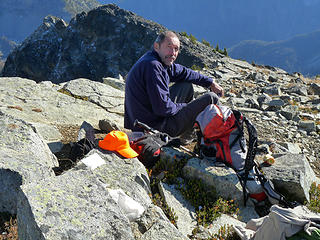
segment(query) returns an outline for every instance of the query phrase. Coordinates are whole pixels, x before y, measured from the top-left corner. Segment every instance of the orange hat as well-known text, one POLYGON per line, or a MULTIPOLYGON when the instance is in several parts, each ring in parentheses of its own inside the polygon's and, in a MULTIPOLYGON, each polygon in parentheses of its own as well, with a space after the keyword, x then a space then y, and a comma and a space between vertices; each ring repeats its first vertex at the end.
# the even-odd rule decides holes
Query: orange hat
POLYGON ((114 130, 107 134, 104 139, 99 141, 99 147, 106 150, 119 152, 119 154, 127 158, 133 158, 138 156, 138 152, 137 154, 130 146, 128 136, 123 132, 114 130))

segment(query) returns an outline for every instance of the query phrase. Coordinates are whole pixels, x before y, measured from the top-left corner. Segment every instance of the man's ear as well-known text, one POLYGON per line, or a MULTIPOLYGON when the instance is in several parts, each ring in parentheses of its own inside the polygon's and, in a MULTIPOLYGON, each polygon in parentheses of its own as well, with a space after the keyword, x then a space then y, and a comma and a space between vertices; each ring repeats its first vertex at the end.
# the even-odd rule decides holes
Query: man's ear
POLYGON ((159 43, 155 42, 153 45, 155 50, 159 50, 159 43))

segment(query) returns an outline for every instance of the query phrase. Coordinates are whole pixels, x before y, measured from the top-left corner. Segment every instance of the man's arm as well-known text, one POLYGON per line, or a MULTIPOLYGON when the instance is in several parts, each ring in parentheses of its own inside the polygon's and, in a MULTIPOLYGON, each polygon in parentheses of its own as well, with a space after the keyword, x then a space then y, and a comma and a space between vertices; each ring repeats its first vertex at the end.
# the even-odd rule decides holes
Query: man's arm
POLYGON ((198 72, 193 70, 185 67, 179 64, 173 64, 172 67, 171 71, 169 71, 169 74, 171 74, 170 78, 175 82, 183 81, 187 81, 192 83, 198 85, 208 88, 213 92, 215 92, 219 97, 224 96, 224 91, 222 87, 211 78, 210 78, 198 72))

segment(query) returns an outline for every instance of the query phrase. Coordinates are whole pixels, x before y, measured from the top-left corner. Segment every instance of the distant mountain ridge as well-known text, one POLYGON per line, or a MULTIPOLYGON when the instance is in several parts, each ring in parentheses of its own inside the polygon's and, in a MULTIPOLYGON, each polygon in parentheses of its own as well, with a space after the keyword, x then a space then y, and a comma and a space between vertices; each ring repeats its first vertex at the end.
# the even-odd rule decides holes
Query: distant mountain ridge
MULTIPOLYGON (((124 9, 132 11, 141 16, 161 24, 170 29, 177 31, 183 31, 193 35, 200 41, 204 39, 215 47, 218 44, 221 49, 228 48, 228 52, 231 57, 239 58, 251 62, 279 67, 289 72, 299 72, 311 76, 320 74, 320 57, 319 38, 315 38, 320 30, 319 14, 320 10, 320 0, 277 0, 263 1, 245 0, 241 1, 235 0, 218 0, 214 1, 206 0, 199 0, 196 5, 193 0, 178 0, 172 1, 168 0, 158 1, 141 0, 137 1, 127 0, 112 0, 115 4, 124 9)), ((107 0, 98 0, 103 4, 111 2, 107 0)))
POLYGON ((251 40, 278 41, 288 39, 296 35, 308 33, 313 31, 320 30, 319 14, 320 10, 320 0, 271 0, 267 1, 245 0, 217 0, 213 1, 209 0, 200 0, 196 3, 192 0, 177 0, 173 1, 169 0, 156 1, 142 0, 137 1, 127 0, 98 0, 101 4, 111 3, 115 3, 121 8, 132 11, 137 14, 145 18, 156 22, 170 29, 190 33, 200 40, 204 39, 215 45, 218 43, 220 47, 225 47, 229 48, 243 40, 251 40))
POLYGON ((101 4, 95 0, 57 0, 53 1, 41 0, 0 0, 0 37, 3 36, 7 37, 7 38, 16 42, 21 42, 39 26, 42 22, 45 16, 50 15, 56 16, 68 21, 77 13, 83 11, 87 11, 101 4))
MULTIPOLYGON (((158 1, 141 0, 137 1, 127 0, 58 0, 54 1, 44 0, 0 0, 0 37, 4 37, 9 41, 20 43, 35 30, 42 22, 45 16, 52 15, 63 19, 67 22, 77 13, 87 11, 100 5, 112 2, 116 4, 121 8, 128 10, 162 25, 169 29, 194 35, 199 41, 206 40, 215 47, 218 43, 220 49, 226 48, 235 49, 236 44, 238 51, 240 46, 250 51, 244 44, 238 45, 240 41, 253 39, 263 41, 282 41, 298 35, 320 30, 320 23, 317 16, 320 11, 320 0, 277 0, 263 1, 245 0, 241 1, 233 0, 226 1, 222 0, 211 1, 207 0, 199 0, 196 5, 192 0, 158 1)), ((280 67, 289 72, 299 72, 309 75, 316 75, 320 73, 318 49, 314 48, 309 49, 310 41, 305 36, 306 45, 299 44, 295 47, 288 47, 284 45, 287 41, 272 48, 264 49, 255 46, 257 57, 252 53, 246 53, 243 49, 244 55, 237 57, 234 52, 228 55, 262 64, 280 67), (273 55, 278 55, 277 59, 269 60, 273 55), (281 55, 271 51, 277 50, 281 55), (301 45, 302 49, 295 49, 301 45), (260 52, 267 51, 271 53, 260 52)), ((0 40, 0 68, 8 54, 7 43, 2 44, 0 40)), ((271 46, 265 42, 263 45, 271 46)))
POLYGON ((256 64, 260 64, 280 67, 288 72, 299 72, 305 75, 314 76, 320 74, 320 30, 307 34, 299 35, 284 41, 270 42, 249 40, 243 41, 229 49, 228 50, 229 55, 233 58, 239 59, 243 59, 249 62, 255 62, 256 64))

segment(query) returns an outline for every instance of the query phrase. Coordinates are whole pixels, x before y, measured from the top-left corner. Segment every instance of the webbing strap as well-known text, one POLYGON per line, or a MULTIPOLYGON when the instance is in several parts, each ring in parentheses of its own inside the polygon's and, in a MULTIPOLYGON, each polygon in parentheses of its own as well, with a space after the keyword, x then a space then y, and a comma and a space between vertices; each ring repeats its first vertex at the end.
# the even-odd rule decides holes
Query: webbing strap
POLYGON ((218 143, 220 147, 223 154, 224 159, 222 159, 226 162, 228 162, 226 156, 222 141, 221 140, 217 140, 218 143))

